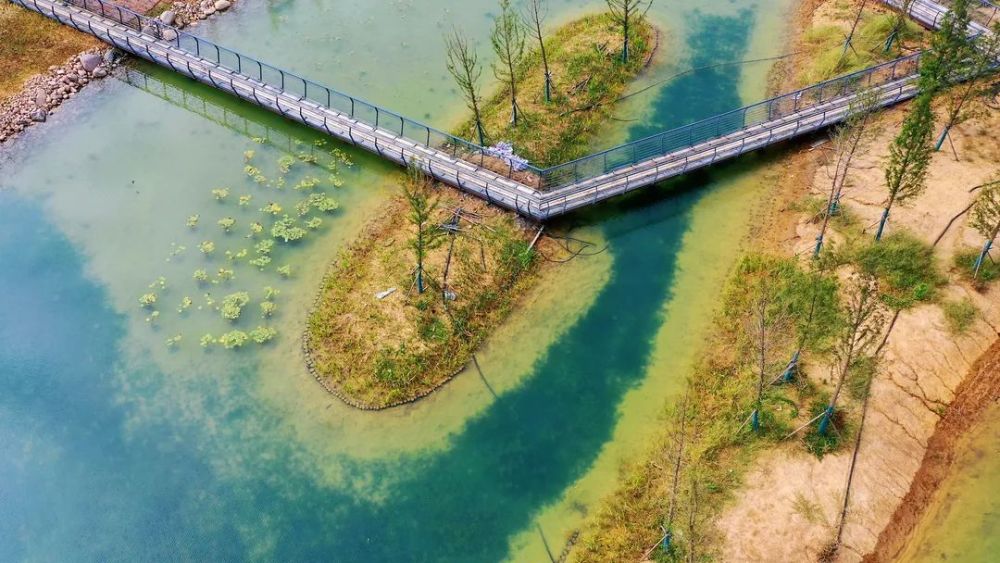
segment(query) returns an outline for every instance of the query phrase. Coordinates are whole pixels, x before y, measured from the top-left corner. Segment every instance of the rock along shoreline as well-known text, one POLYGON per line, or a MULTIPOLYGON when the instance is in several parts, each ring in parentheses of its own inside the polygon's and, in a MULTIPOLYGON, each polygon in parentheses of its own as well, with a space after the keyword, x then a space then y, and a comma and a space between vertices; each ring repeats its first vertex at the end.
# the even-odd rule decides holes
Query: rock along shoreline
MULTIPOLYGON (((0 145, 13 139, 27 128, 39 123, 43 123, 66 101, 72 98, 90 83, 107 77, 124 58, 124 53, 110 46, 104 46, 87 50, 73 56, 63 64, 50 66, 47 71, 29 78, 18 93, 0 102, 0 145)), ((170 8, 158 16, 159 21, 178 29, 197 26, 199 22, 229 9, 235 0, 205 0, 201 2, 174 2, 170 8)))

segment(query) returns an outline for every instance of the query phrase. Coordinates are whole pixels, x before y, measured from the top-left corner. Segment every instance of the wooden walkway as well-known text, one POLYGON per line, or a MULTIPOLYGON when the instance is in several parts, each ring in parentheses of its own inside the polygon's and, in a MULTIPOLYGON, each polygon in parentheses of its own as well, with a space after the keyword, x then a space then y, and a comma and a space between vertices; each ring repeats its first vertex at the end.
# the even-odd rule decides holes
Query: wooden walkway
MULTIPOLYGON (((722 120, 706 120, 719 134, 678 150, 673 150, 577 180, 578 168, 604 157, 603 170, 608 169, 608 151, 538 173, 549 174, 554 170, 572 168, 571 182, 537 188, 520 181, 525 174, 493 172, 481 154, 464 157, 460 140, 432 143, 432 134, 446 135, 371 105, 375 118, 369 122, 354 117, 356 100, 223 48, 221 52, 236 55, 235 62, 225 66, 218 46, 137 15, 102 0, 8 0, 91 34, 118 48, 317 129, 404 166, 418 166, 434 178, 536 220, 548 219, 745 153, 833 125, 846 117, 861 87, 845 94, 848 85, 866 81, 884 107, 915 96, 915 58, 863 73, 821 85, 720 116, 742 120, 729 133, 721 129, 722 120), (350 100, 350 112, 332 109, 331 94, 350 100), (413 140, 415 135, 405 135, 407 127, 413 125, 426 134, 427 142, 413 140), (300 93, 285 88, 286 76, 302 82, 300 93), (265 77, 270 68, 280 73, 280 87, 265 77), (766 109, 766 120, 751 121, 751 112, 766 109), (206 45, 215 49, 215 62, 202 56, 206 45), (315 89, 325 90, 327 104, 316 102, 315 89), (399 125, 389 130, 386 115, 399 125), (825 91, 843 92, 823 100, 825 91), (809 95, 816 96, 820 99, 799 103, 809 95), (246 63, 256 64, 255 75, 246 63)), ((916 0, 911 11, 916 19, 931 27, 947 9, 929 0, 916 0)), ((649 139, 612 150, 646 147, 651 144, 649 139)), ((692 136, 699 123, 676 130, 692 136)), ((901 0, 882 0, 891 5, 901 0)))

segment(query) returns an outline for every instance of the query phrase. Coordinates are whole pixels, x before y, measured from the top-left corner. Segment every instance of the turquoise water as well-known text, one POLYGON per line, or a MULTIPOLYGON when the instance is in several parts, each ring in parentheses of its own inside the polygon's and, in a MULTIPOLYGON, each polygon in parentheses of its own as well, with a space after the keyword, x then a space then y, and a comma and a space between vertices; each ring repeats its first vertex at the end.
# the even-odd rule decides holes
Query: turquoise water
MULTIPOLYGON (((273 284, 281 290, 278 340, 261 349, 203 351, 196 343, 201 332, 221 330, 211 314, 173 314, 166 306, 160 323, 146 323, 136 300, 159 275, 168 279, 171 302, 196 291, 190 270, 221 262, 189 252, 206 235, 184 229, 185 217, 199 211, 208 226, 232 208, 217 206, 207 191, 225 184, 240 193, 255 189, 242 171, 246 149, 269 161, 316 139, 312 133, 154 69, 145 70, 211 108, 247 120, 264 143, 120 81, 85 92, 49 124, 23 137, 0 162, 0 261, 0 525, 0 560, 409 560, 448 561, 539 560, 539 543, 522 537, 590 476, 618 464, 603 458, 620 428, 651 419, 684 372, 661 373, 660 356, 687 357, 690 342, 660 336, 685 331, 684 318, 709 311, 685 312, 678 296, 695 279, 704 293, 718 284, 726 265, 691 256, 705 238, 741 235, 738 211, 752 191, 740 186, 753 163, 689 177, 566 220, 562 226, 607 242, 604 273, 563 280, 565 321, 559 330, 539 336, 533 356, 516 369, 508 367, 523 351, 498 354, 508 336, 493 341, 482 365, 498 392, 496 398, 467 373, 426 403, 377 415, 352 411, 322 393, 301 367, 297 336, 328 259, 354 236, 391 190, 395 171, 375 159, 351 152, 356 165, 340 174, 346 185, 334 192, 342 206, 307 243, 280 251, 279 258, 297 266, 289 280, 239 266, 233 288, 273 284), (178 347, 165 347, 164 338, 184 331, 178 347), (641 403, 630 398, 638 388, 653 392, 641 403), (179 243, 189 247, 188 255, 168 256, 179 243), (718 218, 711 234, 694 227, 718 218)), ((391 43, 338 23, 362 15, 418 37, 449 18, 411 2, 275 3, 244 6, 205 32, 276 53, 266 58, 333 83, 340 77, 374 100, 405 111, 423 107, 431 120, 446 124, 455 112, 456 98, 421 95, 444 83, 432 56, 440 47, 411 38, 391 43), (311 62, 279 56, 310 51, 311 62), (309 49, 326 44, 329 57, 309 49), (356 60, 364 75, 343 63, 356 60)), ((652 74, 752 56, 770 13, 759 5, 728 4, 708 12, 679 4, 657 3, 656 19, 669 15, 678 48, 652 74)), ((674 80, 629 107, 642 119, 610 134, 633 138, 739 106, 746 91, 763 92, 739 67, 727 67, 674 80)), ((557 552, 591 506, 581 506, 569 517, 545 518, 548 540, 557 552)), ((448 12, 475 32, 489 26, 487 1, 448 12)), ((613 481, 596 479, 585 496, 591 501, 610 491, 613 481)), ((630 438, 635 447, 656 429, 647 423, 630 438)), ((566 1, 553 18, 575 13, 580 5, 566 1)), ((237 245, 238 239, 214 235, 219 244, 237 245)))

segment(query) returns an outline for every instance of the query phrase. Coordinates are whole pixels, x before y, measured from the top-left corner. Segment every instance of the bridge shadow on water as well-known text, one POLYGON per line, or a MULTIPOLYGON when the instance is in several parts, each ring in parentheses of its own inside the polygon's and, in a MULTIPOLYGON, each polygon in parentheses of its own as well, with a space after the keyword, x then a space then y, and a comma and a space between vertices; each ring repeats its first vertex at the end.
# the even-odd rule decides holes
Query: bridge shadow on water
MULTIPOLYGON (((0 275, 0 290, 26 301, 23 308, 0 317, 0 328, 16 325, 21 314, 41 319, 38 331, 26 330, 23 335, 43 342, 25 353, 15 339, 0 344, 0 383, 8 393, 0 402, 28 407, 48 400, 67 405, 66 396, 75 396, 74 412, 55 411, 70 423, 27 417, 84 450, 75 471, 68 477, 80 498, 96 507, 75 532, 101 540, 80 549, 80 559, 121 559, 124 552, 142 559, 244 559, 252 549, 246 537, 259 534, 268 560, 407 561, 496 561, 506 556, 510 537, 532 525, 533 516, 588 470, 614 432, 618 406, 625 393, 642 381, 676 273, 676 261, 695 206, 717 180, 738 172, 739 165, 683 177, 566 218, 563 222, 595 225, 605 233, 613 259, 613 274, 585 315, 552 345, 520 386, 508 391, 451 437, 446 450, 376 462, 346 461, 352 480, 380 487, 377 501, 317 483, 310 468, 299 466, 294 443, 255 443, 259 456, 240 479, 215 476, 201 458, 207 453, 178 438, 164 445, 155 436, 98 438, 100 428, 124 426, 123 415, 108 405, 121 318, 93 327, 93 318, 115 319, 113 313, 87 306, 71 317, 61 316, 59 303, 32 303, 24 286, 50 283, 55 294, 66 279, 83 279, 83 266, 66 243, 28 234, 0 241, 0 254, 7 257, 33 245, 53 244, 39 253, 64 257, 57 268, 25 262, 12 264, 21 273, 0 275), (72 365, 51 365, 45 356, 87 359, 72 365), (54 326, 64 326, 68 334, 41 337, 54 326), (34 364, 33 379, 13 376, 34 364), (68 383, 53 383, 60 373, 74 373, 68 383), (46 350, 62 341, 66 349, 46 350)), ((632 138, 738 107, 739 67, 728 67, 686 75, 660 90, 650 122, 629 130, 632 138)), ((745 52, 753 25, 751 12, 734 18, 694 13, 687 25, 693 67, 737 59, 745 52)), ((234 410, 227 424, 238 425, 251 418, 269 416, 260 408, 249 405, 234 410)), ((82 282, 67 299, 100 304, 97 290, 82 282)), ((41 486, 40 479, 8 468, 25 490, 41 486)), ((0 520, 0 543, 16 546, 17 533, 0 520)), ((30 508, 30 498, 17 496, 12 506, 30 508)), ((29 213, 0 207, 19 215, 18 224, 27 224, 29 213)), ((17 546, 0 551, 19 559, 17 546)))

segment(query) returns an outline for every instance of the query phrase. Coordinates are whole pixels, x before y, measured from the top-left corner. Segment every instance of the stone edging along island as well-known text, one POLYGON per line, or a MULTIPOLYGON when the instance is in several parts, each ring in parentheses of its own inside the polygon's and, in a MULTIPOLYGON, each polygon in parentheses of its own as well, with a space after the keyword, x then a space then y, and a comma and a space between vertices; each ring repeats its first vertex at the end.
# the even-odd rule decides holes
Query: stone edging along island
MULTIPOLYGON (((29 78, 19 92, 0 102, 0 144, 10 140, 32 125, 43 122, 67 100, 73 97, 88 84, 107 77, 121 60, 121 53, 112 47, 96 47, 73 56, 63 64, 50 66, 47 71, 29 78)), ((179 28, 194 26, 200 21, 228 10, 236 0, 203 0, 205 1, 175 2, 165 11, 158 16, 164 23, 179 28)), ((133 0, 117 0, 125 7, 143 8, 133 0)))

